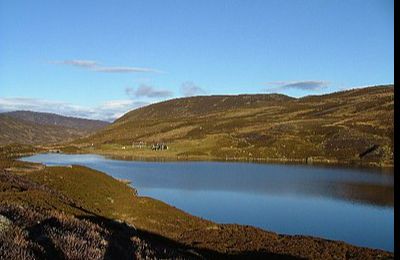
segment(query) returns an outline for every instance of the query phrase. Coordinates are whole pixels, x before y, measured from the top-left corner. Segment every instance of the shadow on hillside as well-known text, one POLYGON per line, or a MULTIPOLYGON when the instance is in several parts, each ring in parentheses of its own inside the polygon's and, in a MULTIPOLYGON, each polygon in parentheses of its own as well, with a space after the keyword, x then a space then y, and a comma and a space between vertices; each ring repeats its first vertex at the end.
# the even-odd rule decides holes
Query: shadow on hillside
POLYGON ((86 209, 60 193, 51 189, 46 186, 38 184, 22 176, 18 176, 3 169, 0 173, 0 184, 3 184, 2 191, 12 192, 16 197, 18 193, 37 190, 43 192, 62 201, 66 204, 82 213, 84 215, 73 217, 58 210, 54 211, 42 210, 32 205, 26 205, 22 206, 18 203, 0 201, 0 215, 11 221, 12 228, 8 229, 4 234, 0 233, 0 259, 66 259, 97 259, 101 258, 108 259, 224 259, 266 259, 283 259, 294 258, 283 254, 276 254, 263 251, 234 253, 236 254, 222 253, 208 249, 188 246, 160 235, 143 230, 137 229, 133 226, 100 216, 86 209))
POLYGON ((39 222, 35 225, 34 225, 28 229, 28 234, 29 241, 34 241, 42 248, 34 248, 35 255, 39 256, 43 259, 62 259, 64 255, 62 251, 58 247, 46 233, 46 229, 49 225, 53 227, 59 224, 56 218, 52 217, 43 221, 39 222))
POLYGON ((136 228, 132 226, 99 216, 81 217, 110 231, 111 235, 106 252, 105 259, 131 259, 144 257, 150 255, 156 258, 164 258, 203 259, 298 259, 298 258, 283 254, 278 254, 262 251, 247 251, 233 254, 223 253, 208 249, 191 247, 170 239, 154 233, 136 228))

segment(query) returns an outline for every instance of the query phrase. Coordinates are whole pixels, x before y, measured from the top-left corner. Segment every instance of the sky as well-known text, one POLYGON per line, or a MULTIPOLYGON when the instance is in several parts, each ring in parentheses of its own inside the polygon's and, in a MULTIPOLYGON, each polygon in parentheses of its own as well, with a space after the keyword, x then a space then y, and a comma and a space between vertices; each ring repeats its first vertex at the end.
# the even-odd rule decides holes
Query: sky
POLYGON ((235 0, 203 1, 187 0, 168 1, 70 0, 66 1, 48 0, 0 0, 0 111, 30 110, 111 121, 132 109, 159 101, 186 96, 255 93, 280 93, 295 97, 320 94, 358 87, 394 83, 394 2, 389 0, 259 0, 245 1, 235 0))

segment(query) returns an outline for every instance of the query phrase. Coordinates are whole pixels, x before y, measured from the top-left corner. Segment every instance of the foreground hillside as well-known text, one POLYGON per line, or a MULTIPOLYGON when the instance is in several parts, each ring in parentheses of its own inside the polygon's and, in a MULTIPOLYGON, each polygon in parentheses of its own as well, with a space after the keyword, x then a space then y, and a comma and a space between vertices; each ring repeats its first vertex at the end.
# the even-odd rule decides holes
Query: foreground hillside
POLYGON ((126 156, 178 158, 209 159, 293 161, 300 162, 363 163, 384 166, 393 165, 393 149, 394 121, 393 117, 394 101, 394 85, 362 88, 318 96, 309 96, 297 99, 281 95, 200 96, 170 100, 134 110, 126 114, 105 129, 73 143, 83 146, 89 146, 93 152, 126 156), (151 151, 150 146, 156 143, 164 143, 168 145, 168 151, 151 151), (134 145, 141 142, 145 145, 140 146, 134 145))
POLYGON ((247 226, 224 224, 218 224, 195 217, 159 201, 150 198, 137 196, 136 191, 125 184, 103 173, 82 166, 60 167, 48 167, 38 164, 27 163, 14 160, 15 156, 38 151, 29 147, 7 146, 0 149, 0 259, 208 259, 244 259, 248 258, 271 259, 297 259, 301 258, 324 259, 393 259, 393 254, 384 251, 357 247, 338 241, 333 241, 305 236, 296 236, 282 235, 247 226))
POLYGON ((102 128, 108 125, 107 122, 69 117, 62 116, 48 113, 42 113, 27 111, 16 111, 14 112, 0 113, 0 144, 20 143, 21 144, 49 144, 69 141, 86 135, 102 128))

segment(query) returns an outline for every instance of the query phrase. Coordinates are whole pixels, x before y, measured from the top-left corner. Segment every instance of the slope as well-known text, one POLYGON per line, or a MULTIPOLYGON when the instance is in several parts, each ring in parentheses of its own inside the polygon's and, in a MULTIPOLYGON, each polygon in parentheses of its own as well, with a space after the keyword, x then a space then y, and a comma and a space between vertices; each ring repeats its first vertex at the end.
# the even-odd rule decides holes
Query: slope
POLYGON ((69 141, 86 135, 107 125, 106 122, 82 119, 59 116, 59 115, 26 111, 17 111, 19 112, 0 113, 0 144, 20 143, 21 144, 49 144, 69 141))
POLYGON ((98 120, 93 120, 80 118, 63 116, 51 113, 36 112, 30 111, 14 111, 10 112, 3 113, 11 117, 29 122, 34 124, 43 125, 51 125, 62 126, 79 130, 83 131, 92 132, 100 129, 110 124, 104 121, 98 120))
POLYGON ((103 130, 75 142, 83 146, 91 145, 95 147, 96 152, 128 156, 126 155, 150 157, 191 158, 247 160, 269 160, 307 162, 363 162, 382 165, 393 165, 393 149, 394 121, 393 117, 394 99, 394 85, 389 86, 378 86, 351 90, 316 96, 309 96, 297 99, 281 95, 203 96, 169 100, 131 111, 103 130), (163 142, 169 145, 169 151, 150 151, 151 144, 163 142), (130 145, 142 141, 146 146, 139 148, 130 145))

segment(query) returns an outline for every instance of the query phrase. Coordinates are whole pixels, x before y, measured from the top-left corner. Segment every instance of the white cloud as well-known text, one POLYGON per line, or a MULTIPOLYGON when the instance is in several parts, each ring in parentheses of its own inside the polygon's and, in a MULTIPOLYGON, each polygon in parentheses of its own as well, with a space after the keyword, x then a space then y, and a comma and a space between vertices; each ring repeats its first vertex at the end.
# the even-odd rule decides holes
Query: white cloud
POLYGON ((169 97, 173 95, 173 92, 169 90, 165 89, 160 89, 150 85, 144 84, 142 84, 136 89, 129 87, 125 88, 125 93, 129 96, 139 97, 158 98, 164 98, 169 97))
POLYGON ((110 100, 94 107, 90 107, 80 106, 65 102, 30 98, 0 98, 0 112, 3 112, 19 110, 28 110, 32 111, 54 113, 61 115, 109 121, 113 121, 127 112, 134 109, 148 104, 140 101, 124 100, 110 100))
POLYGON ((89 60, 66 60, 62 61, 52 61, 49 63, 54 64, 69 65, 74 66, 86 68, 92 68, 98 65, 99 64, 95 61, 89 60))
POLYGON ((147 73, 164 73, 161 71, 149 68, 137 67, 107 67, 97 66, 99 67, 95 67, 91 70, 98 72, 113 73, 138 73, 142 72, 147 73))
POLYGON ((54 61, 48 62, 52 64, 64 65, 68 65, 72 66, 86 69, 97 72, 110 73, 164 73, 164 72, 152 68, 140 67, 115 66, 104 66, 100 63, 96 61, 90 60, 65 60, 61 61, 54 61))
POLYGON ((193 96, 201 94, 205 94, 206 92, 206 91, 192 82, 191 81, 187 81, 187 82, 182 83, 181 87, 181 91, 184 96, 193 96))
POLYGON ((263 85, 272 86, 268 88, 265 90, 269 92, 274 91, 278 91, 290 89, 294 89, 308 91, 317 91, 322 89, 328 85, 328 82, 324 81, 310 80, 308 80, 304 81, 290 81, 272 82, 268 82, 263 85))
POLYGON ((131 100, 111 100, 103 103, 103 108, 106 109, 112 109, 123 108, 132 104, 134 102, 131 100))

